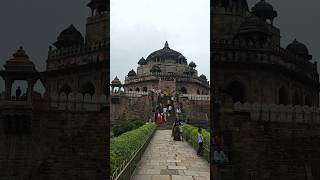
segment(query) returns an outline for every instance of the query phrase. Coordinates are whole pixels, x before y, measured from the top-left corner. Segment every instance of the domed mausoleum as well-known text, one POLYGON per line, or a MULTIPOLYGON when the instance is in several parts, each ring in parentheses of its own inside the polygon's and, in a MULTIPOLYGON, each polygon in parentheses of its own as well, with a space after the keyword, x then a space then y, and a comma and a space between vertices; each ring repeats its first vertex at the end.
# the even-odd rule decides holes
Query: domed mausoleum
POLYGON ((163 48, 159 50, 155 51, 148 55, 146 59, 143 56, 137 63, 138 65, 136 73, 134 70, 129 71, 125 79, 124 88, 125 92, 132 91, 143 91, 147 92, 151 90, 161 90, 165 94, 170 96, 176 93, 185 94, 194 94, 209 95, 209 83, 204 75, 198 77, 197 67, 196 63, 191 61, 188 65, 187 60, 184 55, 177 51, 170 48, 168 42, 166 42, 163 48))

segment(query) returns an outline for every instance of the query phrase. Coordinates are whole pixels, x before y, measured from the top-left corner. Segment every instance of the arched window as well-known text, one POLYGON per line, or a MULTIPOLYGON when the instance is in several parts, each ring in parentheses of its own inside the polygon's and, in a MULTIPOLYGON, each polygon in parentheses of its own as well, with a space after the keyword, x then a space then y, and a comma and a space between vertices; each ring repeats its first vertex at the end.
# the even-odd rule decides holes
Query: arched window
POLYGON ((279 98, 278 96, 279 100, 279 104, 288 105, 288 94, 286 88, 282 87, 279 89, 279 98))
POLYGON ((129 91, 133 91, 130 87, 129 91))
POLYGON ((232 81, 234 82, 229 83, 227 87, 227 91, 232 98, 234 103, 239 102, 243 103, 246 102, 246 96, 245 87, 242 83, 237 81, 232 81))
POLYGON ((64 93, 68 96, 72 91, 71 87, 69 85, 65 84, 60 88, 59 93, 59 94, 64 93))
POLYGON ((183 94, 187 94, 187 89, 184 87, 183 86, 180 90, 181 93, 183 94))
POLYGON ((141 90, 138 88, 136 88, 135 91, 139 92, 141 90))
POLYGON ((199 89, 197 89, 197 95, 200 95, 201 94, 199 89))
POLYGON ((305 98, 305 104, 304 105, 308 106, 312 106, 312 101, 310 95, 306 95, 305 98))
POLYGON ((90 94, 91 96, 95 93, 95 89, 94 85, 90 82, 86 82, 86 83, 82 85, 81 89, 81 93, 84 95, 86 94, 90 94))
POLYGON ((143 91, 146 92, 147 92, 148 88, 147 90, 147 87, 143 87, 143 91))
POLYGON ((293 103, 291 104, 296 105, 302 105, 301 98, 301 96, 299 92, 297 91, 296 90, 293 96, 293 103))

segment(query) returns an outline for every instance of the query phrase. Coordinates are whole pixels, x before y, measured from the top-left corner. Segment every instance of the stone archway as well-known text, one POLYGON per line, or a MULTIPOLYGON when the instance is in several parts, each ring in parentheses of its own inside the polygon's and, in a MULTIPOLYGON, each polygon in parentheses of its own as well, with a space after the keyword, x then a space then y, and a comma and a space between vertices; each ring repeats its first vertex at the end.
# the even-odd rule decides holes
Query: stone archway
POLYGON ((94 93, 95 95, 95 87, 91 82, 88 82, 84 83, 81 87, 81 92, 83 95, 88 94, 90 94, 92 96, 94 93))
POLYGON ((279 95, 278 100, 279 100, 279 104, 288 105, 288 95, 287 91, 285 87, 281 87, 279 90, 279 94, 277 95, 279 95))
POLYGON ((183 94, 187 94, 187 89, 184 87, 183 86, 180 90, 181 93, 183 94))
POLYGON ((67 84, 65 84, 60 88, 59 93, 59 94, 64 93, 68 96, 71 92, 72 94, 72 88, 67 84))
POLYGON ((292 100, 293 99, 292 103, 294 106, 297 105, 302 105, 301 96, 301 94, 297 91, 295 91, 293 95, 293 96, 292 100))
POLYGON ((308 106, 312 106, 312 102, 311 97, 310 95, 306 95, 305 97, 305 101, 304 105, 308 106))
POLYGON ((228 84, 226 89, 227 89, 228 94, 233 98, 233 101, 234 103, 239 102, 243 103, 246 102, 246 90, 244 84, 238 81, 233 81, 228 84))
POLYGON ((172 95, 170 87, 166 86, 164 90, 163 91, 164 95, 167 96, 171 96, 172 95))

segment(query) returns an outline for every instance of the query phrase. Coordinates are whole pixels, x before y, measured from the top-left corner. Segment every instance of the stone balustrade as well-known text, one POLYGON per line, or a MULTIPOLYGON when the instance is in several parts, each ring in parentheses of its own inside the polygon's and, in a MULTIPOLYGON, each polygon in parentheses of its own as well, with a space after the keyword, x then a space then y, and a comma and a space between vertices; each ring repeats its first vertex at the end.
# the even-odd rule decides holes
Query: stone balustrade
POLYGON ((251 120, 256 121, 260 120, 264 121, 277 122, 294 123, 292 122, 298 123, 320 124, 320 108, 316 107, 302 106, 292 106, 288 105, 288 106, 283 105, 271 104, 260 104, 256 103, 252 104, 248 103, 242 103, 238 102, 234 104, 234 111, 241 112, 249 112, 250 114, 251 120))
POLYGON ((56 94, 52 94, 49 100, 50 106, 50 108, 61 110, 82 111, 80 110, 91 111, 98 111, 100 110, 102 106, 107 105, 107 98, 105 94, 99 95, 95 94, 91 96, 90 94, 85 94, 83 97, 83 94, 79 93, 70 93, 68 96, 64 93, 59 94, 61 95, 56 94))
POLYGON ((189 99, 188 100, 204 101, 210 101, 210 95, 203 95, 189 94, 183 94, 178 97, 183 97, 181 98, 185 97, 189 99))
POLYGON ((262 45, 258 43, 254 43, 250 41, 248 43, 244 41, 238 40, 214 40, 213 43, 216 50, 213 50, 213 53, 215 61, 236 62, 248 63, 271 64, 276 64, 287 68, 296 72, 302 73, 312 79, 316 80, 318 79, 317 72, 317 64, 309 61, 279 46, 268 43, 262 45), (214 53, 218 51, 220 53, 214 53))
POLYGON ((49 50, 48 57, 49 60, 64 58, 64 57, 77 55, 82 54, 86 54, 91 53, 98 50, 105 49, 107 46, 107 42, 105 41, 100 41, 102 42, 98 42, 89 46, 82 45, 80 46, 74 46, 66 48, 57 49, 53 50, 49 50))
POLYGON ((184 75, 186 76, 180 75, 173 75, 175 76, 170 75, 158 74, 160 75, 152 76, 140 76, 130 77, 126 77, 125 82, 126 84, 131 83, 141 82, 153 80, 174 80, 174 79, 179 82, 180 81, 184 82, 185 81, 189 82, 193 82, 197 83, 202 84, 205 86, 209 86, 209 82, 205 80, 200 78, 201 77, 192 76, 184 75))

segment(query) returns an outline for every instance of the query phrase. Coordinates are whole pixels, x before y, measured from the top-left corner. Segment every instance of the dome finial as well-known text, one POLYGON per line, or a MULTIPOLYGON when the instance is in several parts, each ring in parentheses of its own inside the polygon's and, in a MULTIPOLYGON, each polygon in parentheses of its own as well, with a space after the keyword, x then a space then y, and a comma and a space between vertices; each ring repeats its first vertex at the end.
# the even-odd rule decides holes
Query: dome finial
POLYGON ((166 40, 164 48, 169 48, 169 45, 167 41, 166 40))

